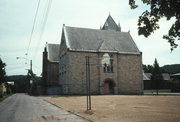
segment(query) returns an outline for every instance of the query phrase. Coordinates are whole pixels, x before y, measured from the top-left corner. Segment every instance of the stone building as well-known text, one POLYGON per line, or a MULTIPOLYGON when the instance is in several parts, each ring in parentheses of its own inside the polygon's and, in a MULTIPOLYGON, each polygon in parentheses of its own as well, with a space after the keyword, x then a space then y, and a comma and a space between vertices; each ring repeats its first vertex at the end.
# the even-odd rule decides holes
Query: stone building
POLYGON ((46 94, 56 94, 60 92, 58 91, 60 91, 58 86, 59 78, 59 57, 58 59, 59 53, 59 46, 61 45, 57 44, 46 44, 46 47, 44 48, 43 57, 43 72, 42 72, 44 84, 46 87, 46 94))
POLYGON ((62 94, 86 94, 86 61, 85 57, 88 56, 90 57, 90 71, 91 93, 94 94, 142 94, 143 92, 142 54, 137 47, 131 36, 129 32, 121 32, 121 28, 115 22, 111 16, 109 15, 104 25, 100 30, 96 29, 80 28, 75 27, 71 27, 63 25, 61 41, 59 52, 59 82, 61 89, 62 94))

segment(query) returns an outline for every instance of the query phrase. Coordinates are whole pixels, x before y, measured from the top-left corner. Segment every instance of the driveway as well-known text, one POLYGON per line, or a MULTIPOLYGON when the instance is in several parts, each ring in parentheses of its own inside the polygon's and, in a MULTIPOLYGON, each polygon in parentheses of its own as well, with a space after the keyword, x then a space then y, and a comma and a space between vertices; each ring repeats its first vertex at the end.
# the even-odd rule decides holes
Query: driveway
POLYGON ((0 103, 0 122, 83 122, 87 121, 83 119, 62 109, 52 105, 44 101, 40 98, 39 97, 35 97, 24 94, 14 94, 6 99, 0 103))

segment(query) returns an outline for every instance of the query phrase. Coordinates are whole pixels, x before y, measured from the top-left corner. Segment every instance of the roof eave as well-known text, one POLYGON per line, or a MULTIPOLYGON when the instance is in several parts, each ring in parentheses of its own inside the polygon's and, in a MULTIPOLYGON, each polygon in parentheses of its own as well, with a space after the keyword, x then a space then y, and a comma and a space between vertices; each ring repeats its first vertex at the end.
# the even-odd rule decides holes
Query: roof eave
POLYGON ((131 54, 138 55, 142 53, 140 52, 120 52, 116 51, 102 50, 91 50, 77 49, 70 49, 69 47, 69 51, 73 51, 82 52, 92 52, 99 53, 97 52, 108 53, 112 53, 125 54, 131 54))

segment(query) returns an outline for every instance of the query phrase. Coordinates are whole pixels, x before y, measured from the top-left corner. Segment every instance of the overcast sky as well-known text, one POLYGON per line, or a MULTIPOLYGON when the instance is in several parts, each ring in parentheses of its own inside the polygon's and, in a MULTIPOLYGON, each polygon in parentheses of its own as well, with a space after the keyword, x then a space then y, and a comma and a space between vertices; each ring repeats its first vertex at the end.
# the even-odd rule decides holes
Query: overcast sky
POLYGON ((167 33, 173 21, 167 21, 163 18, 160 22, 160 29, 153 34, 147 38, 142 36, 138 36, 137 31, 137 24, 138 18, 147 7, 141 4, 139 8, 135 10, 131 10, 128 4, 128 0, 53 0, 49 11, 48 17, 46 22, 44 22, 45 15, 47 8, 48 3, 52 0, 41 0, 33 34, 29 50, 27 58, 25 53, 27 52, 28 46, 33 25, 33 22, 36 10, 38 4, 38 0, 0 0, 0 56, 2 60, 7 64, 6 69, 7 75, 12 75, 27 74, 27 70, 29 67, 29 61, 25 59, 16 59, 16 57, 23 57, 33 60, 33 71, 39 76, 42 72, 42 53, 46 42, 60 44, 62 25, 64 24, 68 26, 88 28, 99 29, 101 25, 103 25, 109 14, 113 17, 115 21, 121 25, 122 31, 126 32, 130 31, 130 33, 136 43, 138 47, 143 53, 143 64, 153 64, 155 57, 161 66, 168 64, 180 64, 180 48, 175 49, 171 54, 170 47, 167 41, 162 39, 162 36, 167 33), (45 24, 46 23, 46 26, 42 26, 45 24))

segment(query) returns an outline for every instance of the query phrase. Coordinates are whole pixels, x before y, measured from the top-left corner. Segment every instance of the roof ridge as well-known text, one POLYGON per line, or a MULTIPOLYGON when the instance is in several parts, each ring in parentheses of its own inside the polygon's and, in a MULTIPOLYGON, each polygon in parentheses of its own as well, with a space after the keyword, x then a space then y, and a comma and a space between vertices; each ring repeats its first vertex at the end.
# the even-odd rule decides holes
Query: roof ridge
POLYGON ((83 29, 91 30, 102 31, 112 32, 119 33, 128 33, 130 32, 125 32, 112 30, 104 30, 92 28, 88 28, 78 27, 70 26, 66 26, 64 27, 70 28, 83 29))

